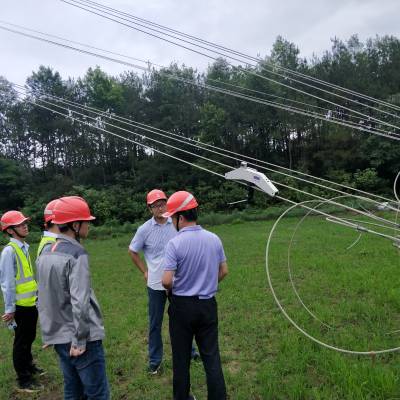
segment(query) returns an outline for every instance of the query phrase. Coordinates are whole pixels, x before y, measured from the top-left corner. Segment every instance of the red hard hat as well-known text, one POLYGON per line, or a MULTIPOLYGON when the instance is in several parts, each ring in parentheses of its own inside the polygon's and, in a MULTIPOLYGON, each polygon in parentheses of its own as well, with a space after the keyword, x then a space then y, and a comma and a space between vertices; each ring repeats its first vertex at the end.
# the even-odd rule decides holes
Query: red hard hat
POLYGON ((167 202, 167 212, 163 214, 163 217, 169 217, 173 215, 178 212, 193 209, 198 207, 198 204, 194 196, 190 193, 186 191, 178 191, 170 196, 167 202))
POLYGON ((53 216, 52 223, 57 224, 65 224, 70 222, 79 221, 90 221, 96 219, 91 215, 89 207, 87 203, 83 198, 76 196, 61 197, 56 203, 53 210, 53 216))
POLYGON ((50 201, 46 206, 44 212, 44 220, 47 224, 47 222, 51 222, 54 217, 53 210, 58 200, 59 199, 57 199, 50 201))
POLYGON ((13 210, 9 211, 2 215, 0 222, 1 224, 1 230, 4 231, 10 227, 14 226, 19 225, 29 220, 29 218, 24 216, 21 212, 13 210))
POLYGON ((167 197, 163 191, 156 189, 154 189, 147 194, 147 205, 151 205, 152 204, 158 200, 167 200, 167 197))

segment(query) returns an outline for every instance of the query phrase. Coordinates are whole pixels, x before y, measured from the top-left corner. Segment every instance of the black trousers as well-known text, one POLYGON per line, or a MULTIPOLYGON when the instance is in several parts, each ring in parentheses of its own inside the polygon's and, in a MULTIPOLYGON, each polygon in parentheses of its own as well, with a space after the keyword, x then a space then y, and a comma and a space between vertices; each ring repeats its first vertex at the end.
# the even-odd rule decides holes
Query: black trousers
POLYGON ((17 326, 15 331, 15 335, 13 349, 13 362, 19 383, 23 383, 29 381, 32 377, 33 359, 31 349, 36 336, 36 329, 38 317, 38 312, 36 306, 30 307, 25 307, 16 305, 15 320, 17 326))
POLYGON ((207 378, 208 400, 226 400, 226 389, 221 364, 218 341, 218 323, 217 304, 215 298, 207 299, 199 299, 195 297, 174 296, 173 294, 168 310, 169 318, 169 328, 171 340, 173 365, 173 390, 174 400, 188 400, 190 391, 190 372, 191 350, 193 338, 195 338, 203 363, 207 378))

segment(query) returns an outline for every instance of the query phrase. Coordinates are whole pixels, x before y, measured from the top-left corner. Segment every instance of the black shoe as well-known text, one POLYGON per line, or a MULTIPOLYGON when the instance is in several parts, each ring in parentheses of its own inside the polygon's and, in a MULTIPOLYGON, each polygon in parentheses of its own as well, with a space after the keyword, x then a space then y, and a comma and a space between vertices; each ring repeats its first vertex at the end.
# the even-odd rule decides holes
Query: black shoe
POLYGON ((36 393, 43 389, 43 386, 32 380, 27 382, 19 383, 18 386, 17 391, 19 392, 32 393, 36 393))
POLYGON ((32 376, 33 375, 39 376, 43 376, 47 373, 46 372, 44 369, 40 368, 35 365, 33 365, 31 369, 32 376))

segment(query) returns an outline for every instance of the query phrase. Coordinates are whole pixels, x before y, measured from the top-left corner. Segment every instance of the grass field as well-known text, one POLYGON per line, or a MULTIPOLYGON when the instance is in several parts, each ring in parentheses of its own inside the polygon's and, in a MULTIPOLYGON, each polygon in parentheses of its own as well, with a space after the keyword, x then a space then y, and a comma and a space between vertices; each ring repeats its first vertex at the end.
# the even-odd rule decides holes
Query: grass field
MULTIPOLYGON (((396 353, 372 357, 346 355, 321 347, 303 336, 286 320, 275 304, 267 283, 265 268, 265 248, 272 221, 223 225, 212 228, 223 240, 231 273, 221 285, 218 297, 220 324, 220 343, 222 360, 230 400, 279 399, 400 399, 400 354, 396 353)), ((293 292, 288 275, 288 245, 300 218, 288 218, 278 227, 272 243, 270 262, 271 274, 277 294, 290 315, 313 335, 334 345, 357 350, 370 350, 400 345, 400 308, 400 276, 398 251, 389 241, 366 235, 355 245, 349 248, 358 236, 357 232, 311 217, 298 227, 291 246, 290 267, 296 288, 304 303, 325 325, 312 318, 299 303, 293 292)), ((107 336, 105 341, 108 373, 114 399, 151 400, 172 398, 171 354, 166 322, 164 326, 165 354, 163 375, 154 377, 147 376, 147 299, 143 279, 131 264, 126 251, 131 235, 124 235, 110 240, 88 240, 86 244, 91 260, 93 285, 103 311, 107 336)), ((17 395, 11 359, 12 335, 7 329, 0 329, 0 399, 26 399, 28 395, 17 395)), ((43 381, 47 389, 36 399, 62 399, 62 382, 54 351, 40 349, 40 340, 36 341, 34 349, 40 365, 48 370, 48 375, 43 381)), ((206 400, 205 376, 200 362, 192 365, 192 390, 199 400, 206 400)))

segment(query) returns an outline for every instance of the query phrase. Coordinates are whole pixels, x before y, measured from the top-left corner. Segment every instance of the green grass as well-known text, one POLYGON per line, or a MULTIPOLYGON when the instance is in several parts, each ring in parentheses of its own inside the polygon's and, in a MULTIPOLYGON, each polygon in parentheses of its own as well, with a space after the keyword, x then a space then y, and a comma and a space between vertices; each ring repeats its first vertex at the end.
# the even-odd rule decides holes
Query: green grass
MULTIPOLYGON (((229 225, 221 225, 210 228, 223 239, 231 273, 221 285, 218 297, 220 325, 220 350, 229 396, 231 400, 285 399, 400 399, 400 361, 397 353, 373 357, 352 356, 338 353, 311 342, 290 325, 278 309, 268 287, 265 270, 265 252, 267 237, 274 221, 235 222, 229 225)), ((400 285, 399 254, 389 241, 365 234, 357 245, 346 250, 358 236, 356 232, 327 222, 320 218, 309 218, 299 228, 293 240, 290 257, 293 277, 297 289, 304 302, 315 315, 334 328, 328 329, 311 317, 297 301, 288 278, 288 244, 300 218, 288 218, 278 227, 272 243, 270 268, 275 290, 290 315, 312 335, 333 345, 360 350, 376 349, 400 345, 400 333, 391 333, 400 328, 400 285)), ((163 375, 155 377, 146 376, 147 354, 147 298, 143 279, 133 267, 126 251, 131 237, 128 233, 109 240, 89 240, 85 243, 90 255, 93 285, 103 311, 107 336, 105 341, 108 374, 114 399, 139 400, 172 399, 171 354, 166 322, 164 326, 165 357, 163 375)), ((0 329, 0 399, 24 399, 30 396, 16 395, 14 376, 11 359, 12 337, 8 329, 0 329)), ((54 400, 62 398, 62 380, 53 350, 40 350, 40 339, 33 346, 40 365, 47 369, 46 392, 36 398, 54 400)), ((201 363, 192 365, 192 388, 198 399, 206 400, 205 378, 201 363)))

